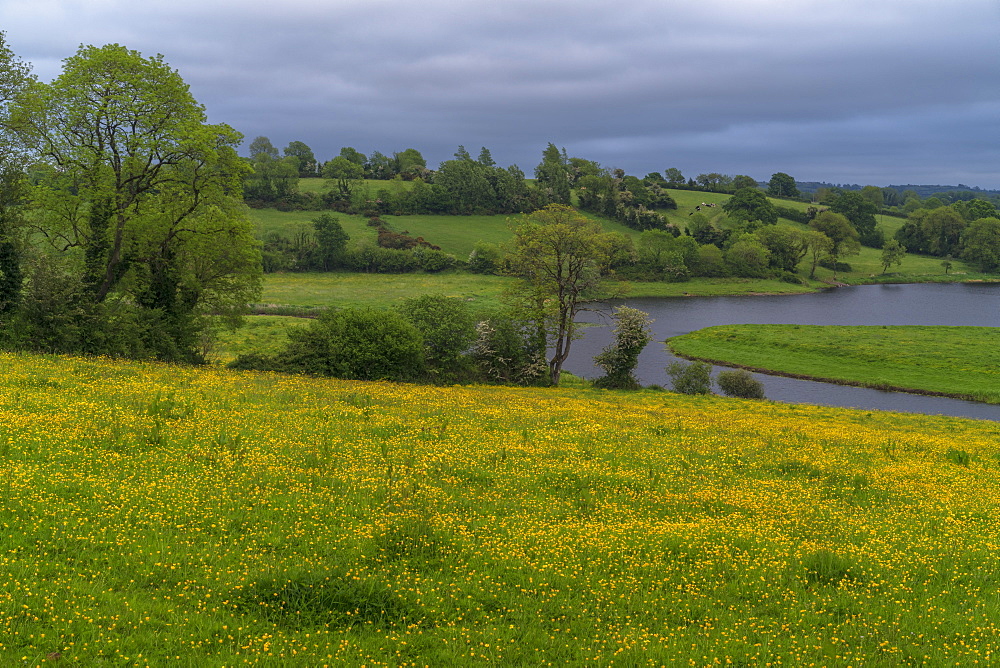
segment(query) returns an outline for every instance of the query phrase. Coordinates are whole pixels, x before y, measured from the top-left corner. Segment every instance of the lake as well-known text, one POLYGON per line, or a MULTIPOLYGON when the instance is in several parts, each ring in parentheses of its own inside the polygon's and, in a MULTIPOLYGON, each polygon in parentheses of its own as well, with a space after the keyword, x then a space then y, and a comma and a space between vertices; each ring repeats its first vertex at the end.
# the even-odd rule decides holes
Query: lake
MULTIPOLYGON (((614 302, 646 311, 653 319, 654 340, 641 355, 637 374, 643 385, 656 384, 671 387, 664 368, 675 359, 662 342, 667 338, 711 326, 729 324, 886 325, 939 325, 1000 327, 1000 284, 966 284, 952 283, 852 286, 803 295, 627 299, 614 302)), ((764 384, 767 398, 777 401, 967 417, 1000 421, 1000 405, 990 405, 945 398, 892 392, 756 374, 764 384)), ((589 379, 601 375, 591 359, 612 340, 607 317, 613 304, 606 304, 594 311, 582 314, 581 320, 595 324, 585 330, 583 338, 574 342, 571 355, 564 369, 589 379)))

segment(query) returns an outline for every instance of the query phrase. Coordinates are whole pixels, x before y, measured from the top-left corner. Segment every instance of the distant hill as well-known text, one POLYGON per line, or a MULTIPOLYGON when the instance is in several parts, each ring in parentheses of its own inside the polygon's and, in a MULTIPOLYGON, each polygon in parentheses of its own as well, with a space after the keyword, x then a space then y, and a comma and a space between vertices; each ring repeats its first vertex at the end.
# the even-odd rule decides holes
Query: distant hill
MULTIPOLYGON (((920 185, 909 184, 905 185, 890 185, 885 187, 894 189, 901 193, 908 190, 914 190, 922 200, 941 193, 974 192, 974 197, 989 199, 1000 197, 1000 190, 991 190, 983 189, 977 186, 968 186, 963 184, 953 185, 920 185)), ((856 184, 839 184, 823 182, 804 182, 796 181, 797 188, 803 193, 811 194, 822 188, 841 188, 845 190, 861 190, 864 185, 856 184)), ((972 197, 963 198, 962 199, 971 199, 972 197)))

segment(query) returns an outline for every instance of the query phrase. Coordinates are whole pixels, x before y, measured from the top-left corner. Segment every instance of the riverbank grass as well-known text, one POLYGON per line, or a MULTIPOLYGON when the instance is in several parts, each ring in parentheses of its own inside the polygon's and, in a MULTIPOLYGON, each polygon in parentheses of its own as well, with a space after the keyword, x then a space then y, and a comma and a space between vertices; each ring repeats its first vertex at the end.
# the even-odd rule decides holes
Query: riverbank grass
POLYGON ((1000 403, 1000 329, 983 327, 902 326, 725 325, 703 329, 670 339, 668 343, 674 353, 687 357, 746 367, 751 369, 876 388, 944 395, 990 403, 1000 403))
POLYGON ((1000 560, 996 517, 1000 512, 1000 451, 994 423, 654 392, 492 387, 439 387, 344 381, 63 357, 3 354, 0 401, 0 665, 388 665, 822 665, 826 666, 991 665, 1000 653, 1000 560))

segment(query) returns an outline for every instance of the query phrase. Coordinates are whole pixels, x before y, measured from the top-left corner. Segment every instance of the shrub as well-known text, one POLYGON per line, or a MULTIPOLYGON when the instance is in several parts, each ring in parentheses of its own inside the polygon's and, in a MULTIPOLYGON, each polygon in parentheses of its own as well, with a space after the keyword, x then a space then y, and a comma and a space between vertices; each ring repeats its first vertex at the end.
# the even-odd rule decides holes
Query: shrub
POLYGON ((420 269, 419 261, 412 251, 383 248, 366 243, 362 243, 346 253, 345 266, 351 270, 372 273, 406 273, 416 271, 420 269))
POLYGON ((418 248, 413 252, 421 269, 426 272, 431 273, 439 272, 454 267, 456 263, 456 259, 454 255, 438 250, 430 248, 418 248))
POLYGON ((712 381, 711 376, 711 365, 704 362, 697 361, 692 363, 674 362, 667 366, 667 373, 670 377, 674 391, 685 394, 710 394, 712 381))
POLYGON ((416 328, 422 336, 426 362, 430 372, 441 379, 454 379, 463 368, 464 356, 469 350, 476 338, 475 322, 467 303, 460 298, 428 295, 405 300, 399 310, 416 328))
POLYGON ((819 262, 819 266, 841 273, 848 273, 852 271, 852 267, 849 263, 836 261, 835 263, 832 258, 827 257, 819 262))
POLYGON ((420 375, 424 368, 423 341, 419 331, 397 312, 367 308, 347 308, 324 313, 310 326, 288 332, 290 342, 284 351, 277 356, 280 370, 359 380, 412 380, 420 375))
POLYGON ((764 388, 762 383, 745 370, 736 369, 719 372, 716 381, 720 389, 726 396, 753 399, 765 399, 764 388))
POLYGON ((545 344, 544 333, 540 333, 531 323, 512 310, 501 310, 476 325, 477 337, 472 349, 472 357, 484 379, 494 382, 526 385, 541 384, 547 376, 548 368, 545 358, 545 344))
POLYGON ((640 385, 634 375, 639 355, 652 338, 650 327, 651 321, 646 313, 637 309, 623 306, 614 308, 613 314, 615 342, 602 350, 594 359, 595 363, 604 370, 605 375, 594 381, 594 386, 613 389, 638 389, 640 385))
POLYGON ((486 274, 497 274, 502 257, 502 253, 498 245, 486 242, 478 241, 474 247, 468 259, 468 270, 473 273, 486 274))

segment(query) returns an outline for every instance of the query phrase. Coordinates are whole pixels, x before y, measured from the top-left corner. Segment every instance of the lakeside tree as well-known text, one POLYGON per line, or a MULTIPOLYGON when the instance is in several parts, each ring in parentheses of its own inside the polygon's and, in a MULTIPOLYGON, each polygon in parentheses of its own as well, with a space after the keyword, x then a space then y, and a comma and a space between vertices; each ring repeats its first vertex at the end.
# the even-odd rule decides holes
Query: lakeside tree
POLYGON ((883 267, 883 275, 887 272, 889 267, 894 264, 900 266, 906 254, 906 248, 897 239, 891 239, 886 241, 883 247, 881 255, 881 263, 883 267))
POLYGON ((827 235, 820 231, 811 229, 803 233, 803 244, 805 248, 805 253, 810 259, 810 271, 809 278, 814 279, 817 266, 822 259, 829 253, 832 248, 832 241, 827 235))
POLYGON ((466 360, 465 354, 477 339, 476 322, 468 305, 462 298, 433 295, 424 295, 405 300, 399 309, 400 313, 411 322, 420 333, 422 338, 426 366, 435 381, 454 381, 460 379, 466 360))
POLYGON ((639 355, 652 339, 651 320, 648 313, 627 306, 615 306, 611 315, 615 325, 612 331, 615 338, 614 342, 602 350, 594 359, 595 364, 605 371, 605 375, 595 380, 594 386, 612 389, 637 389, 641 386, 635 376, 639 355))
POLYGON ((719 388, 726 396, 749 399, 765 399, 764 385, 749 372, 743 369, 722 370, 717 376, 716 381, 719 388))
POLYGON ((772 268, 782 271, 795 272, 800 261, 805 257, 807 250, 802 231, 791 227, 774 225, 762 227, 753 233, 769 252, 769 263, 772 268))
POLYGON ((616 247, 616 235, 604 232, 600 226, 570 207, 559 204, 552 204, 521 218, 516 227, 508 260, 512 274, 520 278, 522 283, 518 296, 526 312, 531 312, 539 330, 543 332, 552 352, 549 362, 549 377, 553 385, 559 384, 562 367, 569 354, 572 341, 577 338, 579 325, 575 320, 585 301, 599 295, 603 284, 603 274, 610 264, 616 247))
POLYGON ((698 361, 688 362, 676 361, 669 364, 666 369, 667 373, 671 380, 672 387, 675 392, 692 395, 704 395, 711 394, 712 381, 711 374, 712 366, 706 362, 698 361))
POLYGON ((977 265, 982 272, 994 272, 1000 269, 1000 219, 993 217, 974 220, 962 233, 962 258, 977 265))
MULTIPOLYGON (((145 346, 161 359, 196 360, 198 338, 208 325, 201 316, 210 312, 228 316, 232 323, 260 293, 260 252, 241 197, 246 164, 235 153, 242 136, 227 125, 211 125, 180 76, 158 56, 148 58, 117 44, 100 47, 84 46, 64 62, 63 72, 48 84, 33 81, 17 95, 9 121, 39 164, 29 199, 33 231, 50 246, 81 305, 107 305, 114 300, 116 309, 134 312, 145 321, 145 346)), ((109 325, 97 316, 90 324, 109 325)))
POLYGON ((910 214, 909 218, 895 234, 895 238, 912 250, 938 256, 959 254, 961 246, 961 238, 967 224, 962 215, 952 207, 941 207, 930 209, 919 209, 910 214))

